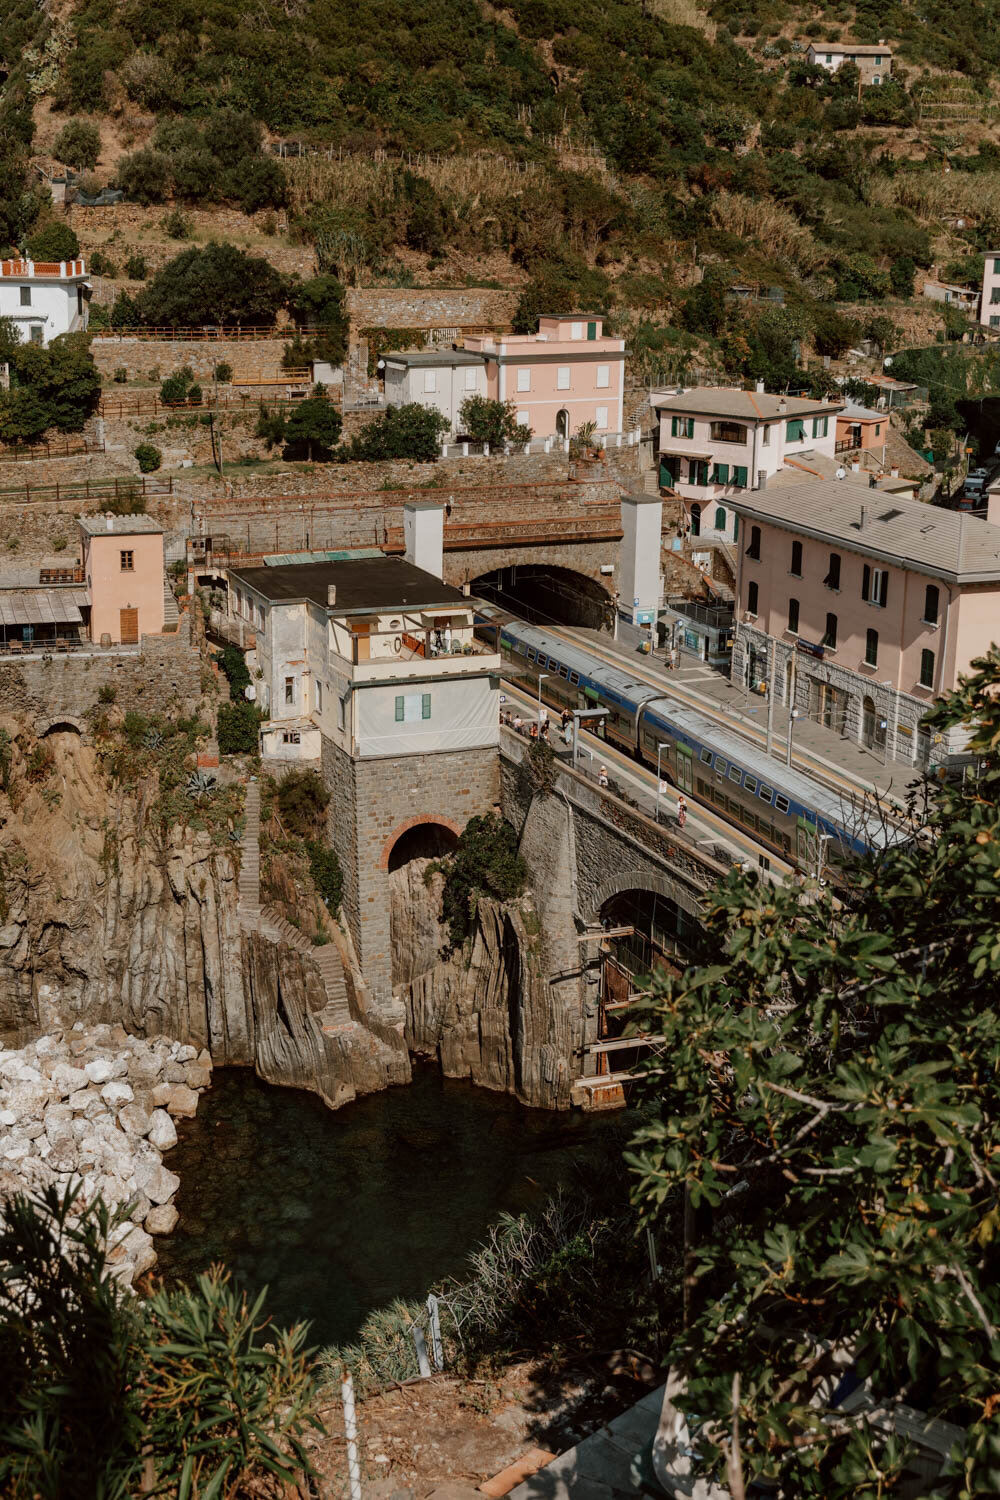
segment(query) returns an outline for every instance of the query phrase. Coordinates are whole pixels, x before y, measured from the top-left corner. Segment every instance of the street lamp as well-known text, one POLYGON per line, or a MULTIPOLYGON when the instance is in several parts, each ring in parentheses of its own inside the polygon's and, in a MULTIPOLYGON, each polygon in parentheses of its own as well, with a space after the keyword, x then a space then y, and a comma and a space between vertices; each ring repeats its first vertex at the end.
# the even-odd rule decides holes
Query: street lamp
POLYGON ((796 708, 792 708, 789 714, 786 742, 786 752, 785 759, 786 765, 790 767, 792 764, 792 749, 793 729, 795 721, 801 716, 801 711, 796 708))
POLYGON ((539 673, 537 681, 538 691, 538 702, 537 719, 539 735, 541 734, 541 730, 542 720, 541 716, 542 712, 542 704, 541 683, 551 674, 545 673, 539 673))
POLYGON ((668 742, 660 742, 657 748, 657 783, 655 813, 655 822, 659 823, 660 802, 662 789, 661 772, 661 756, 663 751, 669 748, 668 742))

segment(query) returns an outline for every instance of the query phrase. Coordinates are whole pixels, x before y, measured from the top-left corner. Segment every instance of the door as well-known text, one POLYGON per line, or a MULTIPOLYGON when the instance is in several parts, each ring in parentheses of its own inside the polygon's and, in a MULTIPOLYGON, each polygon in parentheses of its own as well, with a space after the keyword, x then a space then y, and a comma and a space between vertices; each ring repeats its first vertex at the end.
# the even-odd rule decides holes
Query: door
POLYGON ((120 609, 120 638, 121 644, 138 644, 139 638, 138 607, 129 607, 120 609))
POLYGON ((871 747, 875 741, 876 727, 875 707, 874 700, 869 696, 865 696, 863 700, 862 713, 862 737, 864 745, 871 747))
POLYGON ((676 777, 679 788, 686 792, 693 792, 693 756, 689 753, 683 753, 679 746, 676 757, 676 777))
POLYGON ((813 841, 809 829, 800 821, 796 828, 796 863, 803 872, 811 873, 812 857, 812 845, 813 841))
POLYGON ((354 646, 354 659, 356 663, 370 660, 370 623, 352 625, 352 635, 354 646))
POLYGON ((562 439, 568 438, 569 434, 570 419, 568 410, 562 408, 557 415, 556 424, 557 436, 562 439))
POLYGON ((690 509, 690 526, 691 534, 694 538, 700 536, 701 512, 701 506, 698 504, 693 504, 690 509))

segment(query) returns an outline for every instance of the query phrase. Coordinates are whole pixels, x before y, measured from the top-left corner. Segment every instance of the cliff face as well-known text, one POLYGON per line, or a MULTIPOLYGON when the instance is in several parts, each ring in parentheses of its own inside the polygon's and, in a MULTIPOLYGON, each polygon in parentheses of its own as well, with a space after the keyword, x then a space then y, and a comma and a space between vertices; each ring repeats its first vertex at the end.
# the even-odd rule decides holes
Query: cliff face
POLYGON ((42 784, 28 777, 37 744, 8 720, 13 749, 9 793, 0 792, 0 1033, 16 1041, 67 1029, 75 1023, 120 1023, 135 1036, 169 1036, 210 1052, 215 1065, 252 1065, 269 1081, 314 1089, 332 1106, 411 1076, 404 1041, 388 1028, 366 1026, 350 986, 351 1013, 330 1026, 327 993, 316 961, 275 932, 250 930, 240 918, 238 885, 240 848, 223 834, 177 826, 163 840, 146 817, 156 786, 109 790, 91 747, 73 732, 50 734, 40 744, 53 760, 42 784))

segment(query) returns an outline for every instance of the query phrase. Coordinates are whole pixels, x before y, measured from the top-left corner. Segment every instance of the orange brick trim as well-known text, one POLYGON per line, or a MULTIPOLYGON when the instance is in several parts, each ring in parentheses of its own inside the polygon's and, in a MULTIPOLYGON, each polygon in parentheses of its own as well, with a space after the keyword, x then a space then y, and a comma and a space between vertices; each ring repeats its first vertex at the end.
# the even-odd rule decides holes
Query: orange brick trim
POLYGON ((412 828, 422 824, 434 824, 445 827, 457 837, 462 833, 462 825, 449 818, 431 814, 424 814, 415 816, 406 820, 397 827, 385 842, 379 864, 380 869, 387 870, 392 850, 399 839, 403 834, 412 828))

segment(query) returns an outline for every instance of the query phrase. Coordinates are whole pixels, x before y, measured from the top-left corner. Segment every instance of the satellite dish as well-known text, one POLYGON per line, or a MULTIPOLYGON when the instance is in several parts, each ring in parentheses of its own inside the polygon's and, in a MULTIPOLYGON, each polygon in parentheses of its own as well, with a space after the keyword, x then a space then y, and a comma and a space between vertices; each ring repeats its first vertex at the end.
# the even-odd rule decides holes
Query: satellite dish
POLYGON ((883 362, 883 367, 887 369, 892 366, 893 360, 891 356, 885 358, 883 362))

